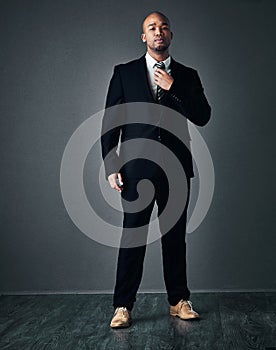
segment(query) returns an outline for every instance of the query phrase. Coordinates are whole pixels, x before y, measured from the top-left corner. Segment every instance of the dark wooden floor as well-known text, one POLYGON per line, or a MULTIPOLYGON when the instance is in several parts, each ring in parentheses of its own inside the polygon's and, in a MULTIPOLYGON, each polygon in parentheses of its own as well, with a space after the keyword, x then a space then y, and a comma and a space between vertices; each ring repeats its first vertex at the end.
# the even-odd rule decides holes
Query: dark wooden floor
POLYGON ((195 293, 190 296, 195 310, 201 314, 201 320, 185 321, 169 316, 169 308, 165 294, 138 294, 137 301, 133 310, 133 324, 129 329, 113 330, 108 326, 113 313, 112 300, 112 295, 46 295, 0 296, 0 349, 19 350, 36 349, 40 350, 47 349, 75 350, 82 349, 142 349, 152 350, 159 349, 207 349, 213 350, 276 349, 276 293, 259 293, 195 293))

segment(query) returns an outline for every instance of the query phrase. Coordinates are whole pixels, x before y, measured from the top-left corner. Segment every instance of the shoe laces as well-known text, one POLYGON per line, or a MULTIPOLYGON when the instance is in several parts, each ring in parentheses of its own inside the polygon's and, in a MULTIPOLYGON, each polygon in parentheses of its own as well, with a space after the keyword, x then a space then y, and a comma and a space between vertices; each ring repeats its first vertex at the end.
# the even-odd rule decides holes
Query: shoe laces
POLYGON ((117 310, 116 314, 117 313, 120 311, 121 311, 124 317, 128 317, 129 313, 127 308, 125 307, 118 307, 117 310))
POLYGON ((189 300, 184 300, 182 299, 180 303, 181 303, 180 306, 181 309, 183 306, 188 304, 190 306, 190 310, 194 312, 193 308, 192 307, 192 302, 189 300))

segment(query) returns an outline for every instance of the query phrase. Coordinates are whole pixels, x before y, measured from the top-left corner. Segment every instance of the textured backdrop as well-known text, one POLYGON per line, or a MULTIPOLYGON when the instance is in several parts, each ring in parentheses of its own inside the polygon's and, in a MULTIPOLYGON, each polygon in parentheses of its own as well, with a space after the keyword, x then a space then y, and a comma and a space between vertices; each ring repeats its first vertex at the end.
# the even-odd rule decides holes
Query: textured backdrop
MULTIPOLYGON (((73 223, 67 213, 62 200, 59 181, 61 159, 66 145, 72 134, 81 123, 104 107, 107 89, 114 65, 139 57, 146 51, 140 37, 142 19, 153 10, 164 12, 171 19, 174 36, 170 52, 175 59, 198 70, 212 109, 212 117, 208 125, 200 130, 212 154, 216 178, 214 197, 208 215, 196 231, 187 235, 189 285, 192 291, 229 290, 275 290, 275 157, 276 96, 275 89, 275 18, 276 0, 251 0, 143 1, 131 2, 127 1, 49 0, 1 0, 0 5, 0 29, 1 43, 0 60, 1 82, 0 90, 1 146, 1 226, 0 269, 1 293, 42 292, 112 291, 114 286, 117 250, 97 243, 85 236, 73 223)), ((143 280, 140 291, 164 291, 161 258, 160 243, 156 242, 148 246, 143 280)), ((88 156, 83 179, 89 196, 93 196, 96 174, 95 160, 88 156)), ((191 210, 196 199, 198 182, 196 177, 193 182, 191 210)))

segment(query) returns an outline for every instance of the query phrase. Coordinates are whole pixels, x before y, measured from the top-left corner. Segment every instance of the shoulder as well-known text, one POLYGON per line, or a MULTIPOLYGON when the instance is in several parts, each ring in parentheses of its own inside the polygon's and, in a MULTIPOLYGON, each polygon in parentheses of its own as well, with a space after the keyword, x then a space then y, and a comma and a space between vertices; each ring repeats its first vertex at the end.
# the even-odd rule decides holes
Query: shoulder
POLYGON ((172 59, 171 64, 172 75, 174 78, 178 78, 177 77, 183 81, 185 81, 189 84, 194 83, 198 83, 200 79, 197 70, 191 67, 187 66, 172 59))
POLYGON ((141 58, 134 59, 125 63, 122 63, 115 65, 114 69, 116 70, 123 71, 131 69, 135 69, 139 65, 145 60, 144 56, 139 57, 141 58))
POLYGON ((172 67, 176 69, 177 70, 184 72, 184 73, 193 75, 197 74, 197 70, 191 67, 185 65, 179 62, 172 58, 171 61, 171 63, 172 67))

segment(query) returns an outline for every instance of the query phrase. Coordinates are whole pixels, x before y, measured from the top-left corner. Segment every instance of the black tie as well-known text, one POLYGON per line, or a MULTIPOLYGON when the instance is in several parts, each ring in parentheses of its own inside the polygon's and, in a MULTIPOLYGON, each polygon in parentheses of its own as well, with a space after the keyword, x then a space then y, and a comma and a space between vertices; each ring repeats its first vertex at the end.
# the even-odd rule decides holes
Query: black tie
MULTIPOLYGON (((163 98, 164 100, 165 93, 163 89, 159 86, 157 84, 156 100, 158 103, 162 103, 163 98)), ((155 67, 165 70, 165 66, 164 62, 159 62, 154 65, 154 67, 155 67)))

